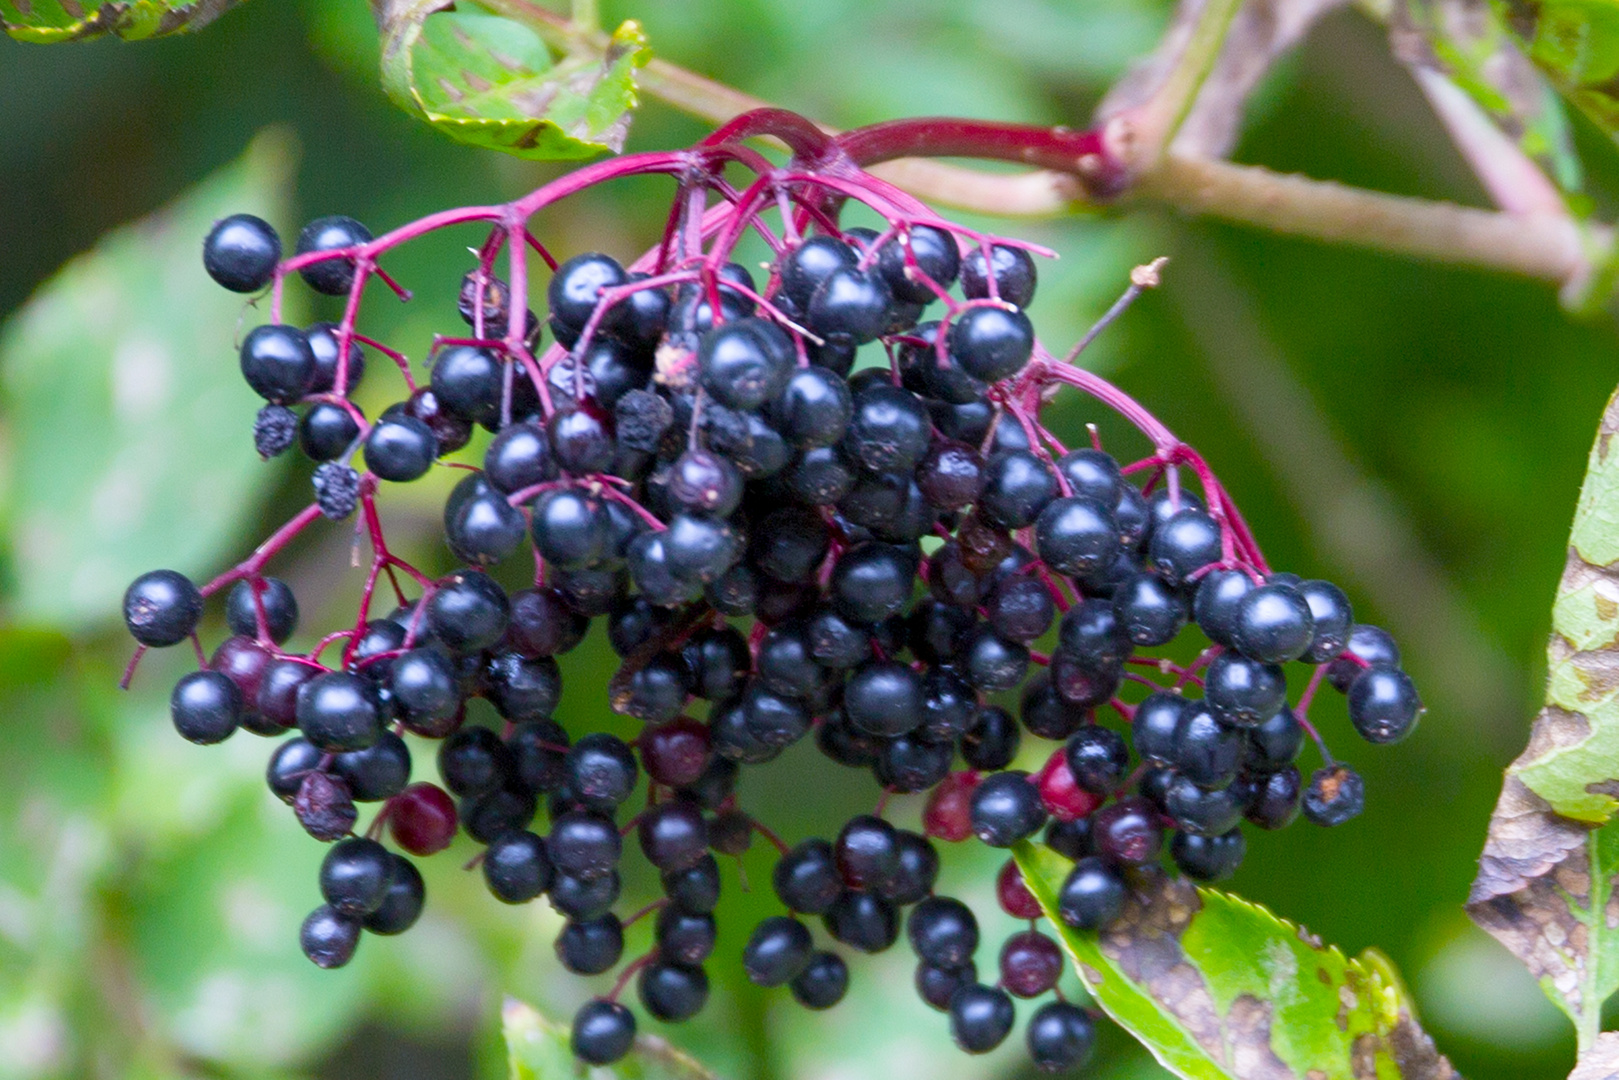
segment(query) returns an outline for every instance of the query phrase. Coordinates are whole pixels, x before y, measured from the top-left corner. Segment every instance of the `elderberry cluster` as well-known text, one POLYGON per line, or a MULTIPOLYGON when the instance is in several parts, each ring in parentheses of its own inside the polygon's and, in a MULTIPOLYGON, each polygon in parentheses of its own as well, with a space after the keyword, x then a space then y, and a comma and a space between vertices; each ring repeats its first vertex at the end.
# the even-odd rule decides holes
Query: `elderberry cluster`
MULTIPOLYGON (((1309 726, 1303 713, 1321 680, 1346 693, 1353 726, 1372 743, 1396 742, 1414 727, 1421 705, 1388 634, 1354 622, 1347 598, 1332 584, 1268 571, 1230 502, 1189 448, 1165 444, 1127 468, 1098 447, 1067 450, 1037 419, 1045 389, 1068 379, 1037 341, 1027 312, 1038 282, 1030 250, 888 208, 888 230, 839 229, 834 208, 796 180, 779 236, 736 209, 776 250, 763 285, 703 228, 683 186, 663 247, 638 270, 595 252, 553 266, 543 321, 490 271, 491 246, 463 282, 459 307, 472 336, 436 342, 428 384, 416 388, 404 356, 365 339, 398 363, 412 392, 371 421, 350 398, 368 363, 353 322, 251 330, 239 350, 243 377, 265 401, 252 433, 265 457, 298 447, 313 463, 314 504, 245 562, 201 589, 174 570, 143 574, 125 594, 125 620, 142 649, 194 640, 206 596, 223 591, 230 636, 172 691, 172 719, 182 737, 206 745, 242 729, 275 739, 267 783, 328 850, 301 946, 323 968, 347 963, 363 932, 402 933, 423 910, 423 880, 411 860, 446 848, 459 829, 483 846, 480 871, 497 899, 517 905, 544 896, 568 920, 555 945, 563 966, 587 977, 621 969, 617 984, 575 1016, 573 1050, 585 1062, 610 1063, 630 1050, 637 1021, 618 996, 632 976, 647 1015, 682 1021, 704 1008, 724 858, 763 836, 781 851, 772 882, 785 911, 754 926, 741 958, 747 977, 817 1010, 839 1003, 851 977, 843 951, 881 953, 905 935, 917 956, 916 989, 968 1053, 993 1050, 1015 1027, 1014 999, 1046 998, 1024 1025, 1032 1061, 1052 1072, 1082 1065, 1094 1042, 1093 1014, 1055 993, 1064 959, 1012 860, 997 879, 1000 906, 1030 926, 1010 936, 982 975, 974 911, 935 889, 942 842, 977 840, 1003 850, 1036 837, 1075 863, 1057 898, 1060 919, 1085 931, 1117 920, 1139 872, 1164 858, 1199 882, 1228 877, 1245 854, 1243 825, 1339 824, 1362 809, 1361 779, 1332 757, 1306 782, 1297 763, 1309 726), (884 794, 878 808, 788 846, 735 799, 737 775, 807 738, 840 765, 870 771, 884 794), (301 653, 284 650, 299 621, 293 590, 262 570, 287 539, 320 518, 343 520, 360 511, 375 554, 356 621, 301 653), (443 539, 463 568, 432 580, 386 549, 373 501, 386 484, 412 481, 469 445, 477 426, 494 434, 444 504, 443 539), (633 741, 567 729, 558 661, 600 620, 622 664, 606 690, 610 708, 645 725, 633 741), (661 877, 652 951, 625 964, 619 868, 629 834, 661 877), (897 828, 882 816, 890 795, 926 794, 922 834, 897 828), (1149 653, 1194 625, 1210 644, 1184 666, 1149 653), (511 592, 489 573, 528 548, 534 584, 511 592), (418 778, 405 735, 437 741, 437 780, 418 778), (1316 669, 1297 705, 1289 705, 1284 664, 1316 669), (370 614, 376 587, 398 594, 391 614, 370 614), (473 699, 492 705, 497 726, 477 722, 473 699), (381 807, 360 835, 357 802, 381 807), (1204 497, 1180 486, 1190 468, 1204 497)), ((349 218, 323 218, 301 232, 292 266, 317 292, 355 296, 375 267, 371 234, 349 218)), ((226 288, 255 293, 289 274, 270 226, 241 214, 219 223, 204 244, 205 267, 226 288)))

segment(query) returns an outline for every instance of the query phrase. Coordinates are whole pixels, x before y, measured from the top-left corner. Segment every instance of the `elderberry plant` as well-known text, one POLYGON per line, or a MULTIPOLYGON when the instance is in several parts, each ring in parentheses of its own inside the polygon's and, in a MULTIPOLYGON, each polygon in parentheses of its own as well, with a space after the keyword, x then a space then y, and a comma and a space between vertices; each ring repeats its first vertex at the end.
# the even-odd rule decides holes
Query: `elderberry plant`
POLYGON ((1353 727, 1375 745, 1408 736, 1422 707, 1390 636, 1360 623, 1335 585, 1274 570, 1208 463, 1123 391, 1074 363, 1089 340, 1157 279, 1158 265, 1140 268, 1121 301, 1063 358, 1046 350, 1030 321, 1043 248, 951 223, 862 167, 905 151, 903 123, 828 137, 793 114, 764 110, 744 115, 689 150, 631 155, 584 168, 507 205, 447 210, 377 237, 349 217, 322 217, 301 230, 289 258, 271 227, 247 214, 221 220, 202 245, 206 271, 228 290, 270 294, 270 319, 241 340, 242 377, 265 400, 251 431, 265 458, 297 449, 313 463, 312 502, 236 566, 200 587, 172 569, 142 574, 125 593, 124 617, 142 652, 192 640, 200 666, 173 687, 172 719, 182 738, 211 745, 244 730, 274 739, 266 781, 314 839, 330 843, 299 944, 319 967, 347 964, 364 935, 406 932, 427 902, 417 865, 463 831, 484 847, 476 867, 500 902, 547 901, 567 919, 555 949, 569 971, 617 979, 575 1015, 571 1048, 584 1063, 609 1064, 629 1052, 638 1021, 621 999, 632 980, 646 1015, 676 1023, 704 1009, 724 859, 761 837, 780 852, 770 883, 783 911, 753 926, 740 959, 747 978, 819 1011, 839 1003, 852 976, 848 954, 885 952, 904 936, 917 957, 916 988, 967 1053, 991 1051, 1013 1032, 1016 998, 1043 1001, 1023 1025, 1030 1058, 1049 1072, 1079 1067, 1091 1054, 1096 1016, 1056 991, 1064 960, 1015 861, 1003 866, 995 890, 1004 912, 1030 923, 983 957, 973 909, 936 889, 943 844, 973 839, 1002 850, 1035 838, 1072 863, 1054 908, 1072 929, 1106 930, 1165 859, 1195 882, 1229 877, 1246 853, 1244 828, 1342 824, 1362 810, 1363 785, 1308 720, 1322 682, 1345 694, 1353 727), (463 278, 458 311, 469 329, 434 339, 424 381, 404 353, 357 329, 371 278, 409 298, 379 262, 391 250, 439 228, 489 226, 463 278), (807 738, 836 763, 873 773, 874 808, 789 845, 734 794, 738 773, 807 738), (596 251, 558 260, 528 227, 539 210, 597 184, 644 173, 671 176, 676 188, 660 244, 629 263, 596 251), (354 518, 372 553, 354 621, 292 653, 299 600, 268 567, 300 533, 354 518), (376 505, 389 485, 418 480, 438 465, 466 472, 443 506, 443 540, 463 567, 434 580, 389 549, 376 505), (621 665, 605 691, 610 708, 645 724, 634 741, 567 729, 558 661, 601 619, 621 665), (1147 456, 1121 464, 1091 430, 1084 446, 1046 428, 1041 410, 1066 386, 1123 417, 1152 443, 1147 456), (281 323, 283 289, 289 277, 347 302, 339 322, 301 328, 281 323), (398 367, 406 396, 371 419, 350 396, 376 359, 398 367), (620 866, 631 835, 663 886, 651 903, 622 903, 620 866), (207 600, 222 594, 231 635, 207 655, 195 633, 207 600), (884 815, 893 797, 923 798, 923 833, 896 828, 884 815), (488 569, 531 557, 533 586, 508 595, 488 569), (762 281, 734 255, 750 233, 773 253, 762 281), (655 946, 626 960, 624 927, 653 918, 655 946), (742 143, 762 133, 787 141, 794 156, 779 166, 742 143), (438 743, 435 779, 417 771, 405 734, 438 743), (546 268, 547 316, 528 310, 533 251, 546 268), (1184 665, 1162 654, 1194 628, 1207 643, 1184 665), (480 463, 460 459, 476 425, 494 434, 480 463), (876 213, 880 230, 840 224, 850 202, 876 213), (492 705, 499 728, 467 718, 475 697, 492 705), (1306 776, 1298 761, 1308 736, 1323 762, 1306 776), (1311 669, 1290 697, 1287 664, 1311 669))

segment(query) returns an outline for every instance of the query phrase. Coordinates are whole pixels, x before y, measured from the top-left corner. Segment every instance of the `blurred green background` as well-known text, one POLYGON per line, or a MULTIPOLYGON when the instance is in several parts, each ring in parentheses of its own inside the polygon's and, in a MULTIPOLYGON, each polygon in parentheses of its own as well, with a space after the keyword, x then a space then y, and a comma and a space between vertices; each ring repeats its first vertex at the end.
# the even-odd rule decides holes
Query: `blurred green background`
MULTIPOLYGON (((437 1077, 503 1076, 496 1026, 500 995, 514 992, 562 1015, 593 988, 557 968, 549 943, 560 921, 545 905, 505 909, 457 867, 474 852, 468 841, 428 862, 429 914, 404 938, 368 940, 349 969, 317 972, 295 946, 321 853, 261 785, 269 744, 244 734, 213 750, 182 745, 167 725, 166 689, 188 664, 178 650, 150 657, 127 695, 113 688, 128 651, 116 610, 126 580, 157 564, 206 578, 242 556, 308 497, 305 467, 258 463, 231 342, 258 314, 206 282, 196 252, 210 220, 234 209, 257 210, 289 231, 315 214, 352 213, 380 231, 438 207, 510 198, 560 171, 450 144, 391 107, 376 87, 374 31, 362 0, 256 0, 188 39, 43 47, 0 40, 0 386, 4 627, 0 635, 0 1077, 437 1077), (110 230, 163 211, 60 273, 110 230)), ((1275 565, 1343 582, 1361 617, 1393 628, 1431 709, 1416 736, 1393 750, 1357 744, 1334 694, 1317 715, 1335 749, 1367 776, 1368 812, 1345 828, 1256 836, 1233 887, 1351 951, 1377 945, 1398 962, 1440 1047, 1472 1078, 1564 1076, 1573 1060, 1572 1032, 1515 961, 1467 922, 1461 910, 1503 766, 1521 747, 1540 687, 1549 606, 1588 445, 1616 373, 1613 325, 1571 323, 1545 286, 1258 234, 1140 208, 1109 217, 994 225, 1056 248, 1032 311, 1046 341, 1063 349, 1116 294, 1132 264, 1170 254, 1165 287, 1141 301, 1090 357, 1203 451, 1243 505, 1275 565)), ((928 112, 1074 124, 1166 22, 1159 0, 611 0, 606 16, 641 18, 659 55, 839 126, 928 112)), ((768 861, 747 857, 751 894, 730 890, 715 976, 722 990, 702 1021, 670 1034, 730 1078, 1009 1077, 1023 1067, 1019 1047, 971 1060, 950 1049, 943 1019, 915 1000, 904 950, 858 965, 850 1001, 818 1018, 738 983, 735 956, 750 918, 769 910, 768 861)), ((1398 192, 1479 203, 1481 194, 1372 23, 1347 11, 1328 18, 1252 102, 1239 159, 1398 192)), ((418 299, 371 298, 365 325, 419 361, 433 331, 449 332, 470 234, 423 242, 388 263, 418 299)), ((870 779, 831 772, 802 747, 748 782, 743 800, 792 841, 875 797, 870 779), (804 806, 793 770, 813 770, 826 802, 804 806)), ((553 250, 633 253, 657 235, 668 190, 652 181, 592 194, 537 223, 553 250)), ((348 530, 328 527, 272 565, 304 598, 304 627, 337 625, 359 589, 348 530)), ((394 544, 426 568, 448 568, 435 521, 450 475, 388 494, 394 544)), ((631 731, 595 694, 614 664, 599 630, 564 663, 569 729, 631 731)), ((689 143, 703 127, 652 102, 635 118, 631 149, 689 143)), ((946 879, 988 913, 996 858, 953 851, 946 879)), ((1114 1032, 1092 1073, 1123 1078, 1163 1075, 1114 1032)), ((1612 203, 1614 148, 1581 129, 1597 205, 1612 203)), ((372 415, 400 392, 376 357, 363 402, 372 415)), ((1066 399, 1051 426, 1076 434, 1096 411, 1066 399)), ((297 315, 336 317, 316 302, 297 315)))

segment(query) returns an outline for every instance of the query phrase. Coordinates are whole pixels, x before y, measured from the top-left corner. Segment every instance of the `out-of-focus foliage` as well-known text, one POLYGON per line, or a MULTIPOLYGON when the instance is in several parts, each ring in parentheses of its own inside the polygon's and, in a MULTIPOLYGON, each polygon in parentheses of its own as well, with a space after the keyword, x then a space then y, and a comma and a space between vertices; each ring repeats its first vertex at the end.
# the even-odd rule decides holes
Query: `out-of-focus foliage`
MULTIPOLYGON (((1116 293, 1129 266, 1168 253, 1165 287, 1145 298, 1090 356, 1212 460, 1277 563, 1345 581, 1361 618, 1392 626, 1431 709, 1418 733, 1394 752, 1362 752, 1335 696, 1317 706, 1328 740, 1367 777, 1368 813, 1348 826, 1257 837, 1231 890, 1284 913, 1353 953, 1375 943, 1402 967, 1429 1032, 1472 1080, 1566 1076, 1574 1051, 1565 1023, 1514 959, 1460 914, 1502 768, 1520 747, 1541 679, 1548 614, 1592 430, 1616 378, 1612 326, 1568 323, 1545 287, 1140 212, 1016 227, 1062 255, 1044 268, 1032 315, 1054 347, 1075 338, 1116 293)), ((19 416, 13 395, 0 412, 6 492, 0 681, 0 1076, 424 1077, 504 1076, 507 1060, 494 1019, 507 992, 560 1016, 598 986, 560 976, 549 944, 561 921, 543 904, 508 910, 458 867, 474 852, 466 840, 426 863, 429 912, 408 936, 366 941, 351 968, 318 973, 296 954, 296 920, 318 901, 313 870, 320 855, 261 784, 269 744, 245 733, 212 750, 179 743, 165 719, 164 690, 189 663, 178 649, 149 657, 129 695, 112 689, 128 652, 115 615, 122 584, 58 610, 24 552, 19 494, 82 491, 86 458, 107 434, 64 427, 25 458, 42 418, 19 416)), ((0 41, 0 318, 111 229, 154 213, 241 158, 256 131, 280 123, 302 149, 296 176, 274 196, 297 207, 282 235, 306 217, 349 212, 379 230, 450 204, 511 198, 561 169, 453 144, 393 106, 379 86, 376 26, 362 0, 282 0, 244 5, 201 33, 132 49, 112 40, 53 50, 0 41)), ((606 0, 603 22, 638 19, 661 56, 840 126, 932 112, 1077 124, 1132 58, 1150 49, 1168 13, 1150 0, 606 0)), ((904 951, 857 964, 849 1001, 820 1017, 743 984, 734 961, 751 921, 774 910, 765 857, 747 855, 747 894, 728 873, 711 1008, 700 1023, 663 1031, 724 1077, 1004 1077, 1020 1067, 1020 1047, 970 1059, 950 1047, 942 1018, 914 998, 904 951)), ((1333 16, 1260 88, 1237 158, 1397 192, 1478 202, 1480 193, 1373 23, 1349 10, 1333 16)), ((388 266, 418 297, 404 306, 381 294, 367 308, 368 327, 420 361, 433 331, 450 331, 470 232, 404 249, 388 266)), ((592 194, 536 222, 553 250, 632 253, 657 237, 669 188, 652 179, 592 194)), ((173 549, 177 568, 203 578, 239 557, 305 500, 304 473, 251 465, 217 506, 246 509, 207 545, 173 549)), ((305 611, 307 626, 332 619, 359 589, 345 528, 329 526, 273 567, 330 609, 305 611)), ((224 378, 234 377, 234 327, 201 333, 226 301, 193 261, 200 236, 175 241, 174 267, 191 269, 161 318, 191 325, 224 378)), ((183 485, 220 466, 182 409, 157 409, 122 437, 162 448, 164 475, 183 485)), ((448 478, 402 491, 388 502, 390 538, 420 566, 448 568, 431 530, 448 478)), ((765 768, 743 796, 791 841, 826 826, 765 768)), ((992 914, 994 855, 949 851, 945 887, 992 914)), ((687 144, 704 128, 653 103, 636 114, 629 149, 687 144)), ((1606 137, 1575 120, 1592 199, 1611 208, 1618 175, 1606 137)), ((1140 1050, 1109 1029, 1093 1076, 1162 1077, 1140 1050)), ((570 686, 604 685, 615 664, 599 632, 563 663, 570 686)), ((826 800, 849 813, 876 797, 871 781, 826 767, 813 775, 826 800)), ((81 394, 150 316, 138 312, 95 337, 81 394)), ((250 461, 251 402, 216 419, 237 456, 250 461)), ((1054 427, 1078 439, 1095 412, 1077 400, 1054 409, 1054 427)), ((581 702, 569 722, 631 734, 635 725, 581 702)), ((384 370, 361 393, 369 415, 399 396, 384 370)), ((798 747, 779 768, 815 771, 813 747, 798 747)), ((1102 421, 1103 438, 1126 453, 1126 435, 1102 421)), ((1006 927, 986 916, 986 941, 1006 927)))

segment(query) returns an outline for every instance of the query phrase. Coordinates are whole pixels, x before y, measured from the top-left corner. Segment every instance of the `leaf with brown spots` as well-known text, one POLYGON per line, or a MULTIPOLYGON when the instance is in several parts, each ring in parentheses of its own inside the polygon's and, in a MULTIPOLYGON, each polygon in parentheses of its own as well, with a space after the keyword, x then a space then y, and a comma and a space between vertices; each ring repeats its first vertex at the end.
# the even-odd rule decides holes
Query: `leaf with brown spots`
POLYGON ((635 21, 622 24, 603 53, 565 55, 557 60, 534 30, 510 18, 457 7, 448 0, 373 0, 382 39, 382 81, 387 92, 401 106, 457 140, 533 159, 579 159, 621 149, 637 99, 633 73, 650 55, 645 38, 635 21))
POLYGON ((1614 888, 1619 869, 1619 823, 1612 821, 1619 792, 1619 443, 1619 394, 1614 395, 1604 412, 1579 498, 1564 571, 1552 612, 1546 703, 1533 724, 1527 748, 1507 770, 1467 909, 1475 921, 1521 958, 1548 994, 1576 1023, 1583 1070, 1600 1045, 1602 1004, 1619 988, 1619 903, 1614 888))
POLYGON ((1370 951, 1354 959, 1256 904, 1152 870, 1137 878, 1121 919, 1099 934, 1074 931, 1056 918, 1055 897, 1072 865, 1045 847, 1023 843, 1014 851, 1027 883, 1052 922, 1090 994, 1109 1015, 1145 1045, 1164 1067, 1189 1080, 1357 1080, 1398 1077, 1408 1080, 1456 1080, 1456 1074, 1416 1023, 1411 1006, 1387 958, 1370 951))
POLYGON ((51 43, 83 40, 111 33, 128 40, 142 39, 199 29, 236 4, 239 0, 0 0, 0 28, 15 39, 39 43, 51 43))

